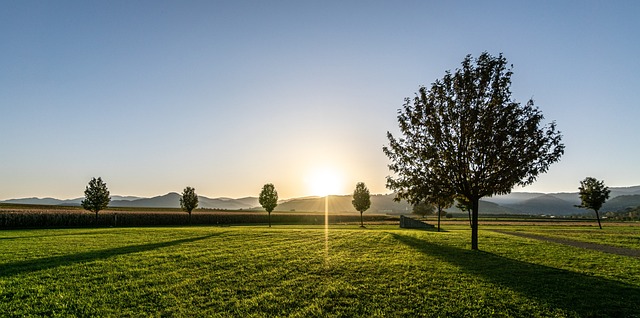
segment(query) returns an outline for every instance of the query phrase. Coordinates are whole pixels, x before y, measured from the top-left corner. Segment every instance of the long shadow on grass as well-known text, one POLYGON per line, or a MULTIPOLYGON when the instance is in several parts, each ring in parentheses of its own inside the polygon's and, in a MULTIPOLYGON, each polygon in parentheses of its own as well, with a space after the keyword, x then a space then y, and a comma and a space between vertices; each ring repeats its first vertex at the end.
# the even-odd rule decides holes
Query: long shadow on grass
POLYGON ((0 264, 0 277, 8 277, 24 273, 37 271, 84 262, 88 262, 96 260, 109 258, 114 256, 134 253, 148 251, 156 249, 168 247, 180 244, 203 240, 220 234, 209 235, 191 238, 155 243, 127 246, 109 249, 92 251, 66 255, 56 256, 25 261, 0 264))
MULTIPOLYGON (((108 233, 114 233, 111 231, 95 231, 91 232, 81 232, 62 234, 57 234, 40 235, 26 236, 0 237, 0 241, 7 240, 29 239, 36 238, 54 237, 69 236, 93 235, 96 235, 108 233)), ((9 229, 11 230, 4 230, 7 231, 11 231, 14 229, 9 229)), ((39 231, 41 230, 37 230, 35 231, 39 231)))
POLYGON ((582 317, 640 317, 640 288, 619 282, 603 278, 590 276, 560 269, 515 260, 486 252, 466 250, 449 246, 436 244, 414 237, 396 234, 392 234, 398 241, 427 255, 436 257, 459 267, 464 273, 480 277, 488 281, 508 288, 547 305, 552 308, 558 308, 573 312, 582 317))

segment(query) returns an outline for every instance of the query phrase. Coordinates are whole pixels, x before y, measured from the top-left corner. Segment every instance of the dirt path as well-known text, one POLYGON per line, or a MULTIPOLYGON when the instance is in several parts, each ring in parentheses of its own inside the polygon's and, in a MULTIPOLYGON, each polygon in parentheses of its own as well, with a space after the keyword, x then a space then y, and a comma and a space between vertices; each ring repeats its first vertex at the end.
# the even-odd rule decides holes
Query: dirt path
POLYGON ((493 230, 494 232, 521 237, 556 243, 577 247, 587 249, 599 251, 607 253, 633 257, 640 258, 640 250, 618 247, 578 241, 556 238, 548 237, 534 234, 499 230, 493 230))

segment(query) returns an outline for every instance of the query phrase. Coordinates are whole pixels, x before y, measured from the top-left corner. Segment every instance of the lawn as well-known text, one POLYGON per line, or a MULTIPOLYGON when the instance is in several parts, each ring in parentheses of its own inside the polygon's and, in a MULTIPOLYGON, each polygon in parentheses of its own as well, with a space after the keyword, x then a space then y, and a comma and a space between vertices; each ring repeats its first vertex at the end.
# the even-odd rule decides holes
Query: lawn
POLYGON ((364 230, 353 226, 330 227, 328 234, 322 226, 279 226, 269 229, 263 226, 239 226, 233 227, 111 228, 91 229, 13 230, 0 232, 0 316, 244 316, 265 317, 281 316, 302 317, 348 316, 537 317, 640 317, 640 259, 603 253, 497 233, 480 228, 480 251, 469 251, 470 232, 465 226, 448 226, 444 232, 405 230, 392 226, 371 226, 364 230))
POLYGON ((564 228, 537 226, 531 227, 513 228, 514 231, 534 234, 549 237, 572 240, 587 242, 631 249, 640 250, 640 226, 631 226, 627 227, 613 226, 609 226, 605 223, 603 229, 597 229, 597 224, 592 227, 594 228, 582 227, 564 228))

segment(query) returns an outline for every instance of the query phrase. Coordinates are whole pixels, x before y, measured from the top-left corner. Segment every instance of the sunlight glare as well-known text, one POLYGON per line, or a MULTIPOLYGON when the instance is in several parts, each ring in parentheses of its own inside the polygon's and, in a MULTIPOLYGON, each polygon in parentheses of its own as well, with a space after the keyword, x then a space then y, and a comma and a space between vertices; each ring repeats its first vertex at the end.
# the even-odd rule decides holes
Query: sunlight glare
POLYGON ((324 168, 315 170, 307 179, 307 183, 310 191, 312 195, 323 196, 341 194, 342 189, 343 185, 343 179, 341 175, 337 173, 335 169, 324 168))

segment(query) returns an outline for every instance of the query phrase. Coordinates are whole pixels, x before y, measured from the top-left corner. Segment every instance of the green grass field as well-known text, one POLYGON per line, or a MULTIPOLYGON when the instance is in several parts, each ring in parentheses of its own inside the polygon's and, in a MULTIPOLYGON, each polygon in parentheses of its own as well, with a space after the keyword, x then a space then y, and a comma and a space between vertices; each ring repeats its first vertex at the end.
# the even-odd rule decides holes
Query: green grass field
MULTIPOLYGON (((327 236, 324 228, 315 226, 280 226, 269 229, 263 226, 209 227, 65 229, 49 230, 13 230, 0 232, 0 316, 217 316, 292 317, 359 316, 412 317, 416 316, 477 317, 640 317, 640 259, 610 254, 492 232, 492 228, 539 232, 557 236, 573 228, 549 228, 524 226, 480 228, 480 251, 469 251, 469 227, 448 225, 445 232, 402 230, 394 226, 371 226, 364 230, 353 226, 330 227, 327 236)), ((628 235, 638 235, 638 228, 619 227, 605 231, 582 228, 572 239, 592 240, 588 232, 597 233, 601 240, 612 239, 614 245, 628 246, 634 242, 628 235)))

